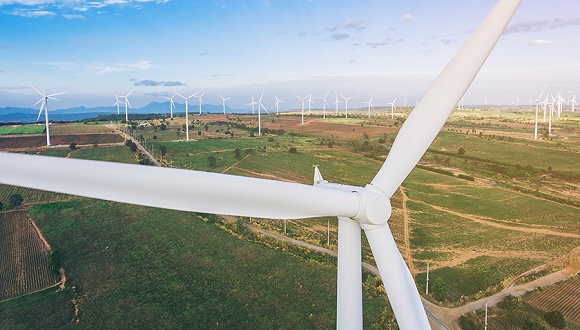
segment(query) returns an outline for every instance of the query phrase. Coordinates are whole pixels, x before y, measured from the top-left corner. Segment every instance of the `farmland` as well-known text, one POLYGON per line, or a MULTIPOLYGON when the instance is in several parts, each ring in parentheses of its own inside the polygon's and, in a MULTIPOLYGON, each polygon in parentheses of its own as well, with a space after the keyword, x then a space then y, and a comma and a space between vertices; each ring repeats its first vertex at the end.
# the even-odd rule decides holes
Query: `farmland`
MULTIPOLYGON (((532 269, 553 263, 580 245, 579 198, 580 173, 575 165, 580 163, 579 141, 578 116, 566 114, 566 120, 553 124, 557 135, 541 140, 530 139, 529 113, 510 114, 504 111, 463 111, 453 116, 415 169, 392 198, 393 212, 389 224, 421 291, 425 288, 425 266, 430 263, 430 279, 442 279, 444 289, 442 296, 426 295, 427 299, 449 308, 492 295, 502 290, 506 284, 532 269)), ((398 114, 394 121, 388 117, 369 120, 363 117, 322 119, 309 117, 306 127, 299 126, 299 116, 263 117, 264 127, 271 129, 263 136, 255 136, 256 118, 251 116, 194 116, 195 128, 190 133, 194 141, 185 142, 181 118, 176 118, 164 129, 159 128, 162 121, 148 121, 148 127, 136 127, 133 134, 158 153, 160 145, 166 148, 164 159, 166 166, 291 181, 312 184, 312 165, 318 165, 326 181, 365 186, 380 167, 405 115, 398 114), (215 158, 214 165, 207 160, 211 156, 215 158)), ((267 219, 252 219, 253 225, 336 251, 337 223, 335 217, 287 221, 284 234, 284 222, 267 219)), ((60 211, 73 216, 75 225, 84 224, 77 230, 90 232, 81 214, 99 223, 115 218, 140 223, 156 210, 120 207, 116 214, 90 210, 93 204, 102 209, 101 202, 74 201, 60 211)), ((48 149, 39 152, 46 155, 134 163, 135 157, 126 146, 103 147, 74 149, 48 149)), ((562 298, 562 306, 521 304, 507 315, 524 315, 510 320, 498 306, 497 321, 501 328, 520 327, 525 317, 540 316, 552 307, 564 312, 576 304, 562 298)), ((35 216, 44 233, 56 230, 49 242, 58 245, 71 237, 61 235, 60 223, 47 219, 60 217, 50 208, 34 208, 35 216)), ((292 253, 290 249, 247 233, 240 234, 235 225, 219 224, 218 228, 244 241, 257 242, 304 261, 302 253, 292 253)), ((69 252, 68 260, 73 275, 83 267, 93 270, 92 255, 69 252)), ((156 262, 170 263, 182 253, 175 247, 160 247, 156 244, 145 247, 146 251, 165 251, 155 257, 156 262)), ((366 324, 378 323, 384 307, 365 307, 366 311, 378 311, 366 324)), ((70 283, 93 290, 96 282, 84 282, 81 275, 70 283)), ((201 214, 177 222, 207 223, 208 219, 201 214)), ((97 298, 85 299, 84 308, 99 311, 97 298)), ((128 238, 110 237, 94 250, 103 251, 112 242, 128 238)), ((363 260, 373 263, 373 259, 368 246, 363 239, 363 260)), ((161 230, 175 230, 156 223, 161 228, 142 235, 165 237, 161 230)), ((100 234, 84 235, 83 244, 92 244, 91 240, 100 240, 100 234)), ((203 284, 209 289, 225 285, 215 280, 203 284)), ((139 261, 132 260, 126 266, 143 269, 139 261)), ((124 251, 133 251, 141 245, 119 246, 124 251)), ((106 300, 124 308, 120 298, 106 300)), ((571 291, 579 285, 572 280, 566 290, 571 291)), ((111 295, 118 295, 128 289, 112 289, 111 295)), ((168 281, 175 284, 180 276, 172 274, 168 281)), ((250 293, 241 289, 235 293, 246 298, 250 293)), ((210 264, 234 264, 215 259, 210 264)), ((320 261, 334 270, 333 261, 320 261)), ((180 212, 166 217, 180 219, 180 212)), ((567 265, 560 263, 553 269, 560 269, 567 265)), ((185 294, 194 289, 181 287, 185 294)), ((183 233, 194 229, 182 226, 183 233)), ((164 276, 147 268, 146 272, 164 276)), ((332 320, 319 325, 331 326, 332 320)), ((72 297, 78 293, 66 291, 72 297)), ((115 232, 120 228, 108 227, 115 232)))
POLYGON ((31 134, 39 134, 44 132, 45 128, 45 126, 41 125, 16 125, 12 126, 0 126, 0 135, 10 135, 31 134))
POLYGON ((57 277, 48 267, 49 250, 45 245, 29 220, 26 211, 16 211, 14 212, 5 212, 0 215, 0 237, 2 237, 0 244, 0 301, 5 299, 48 287, 54 285, 58 281, 57 277))

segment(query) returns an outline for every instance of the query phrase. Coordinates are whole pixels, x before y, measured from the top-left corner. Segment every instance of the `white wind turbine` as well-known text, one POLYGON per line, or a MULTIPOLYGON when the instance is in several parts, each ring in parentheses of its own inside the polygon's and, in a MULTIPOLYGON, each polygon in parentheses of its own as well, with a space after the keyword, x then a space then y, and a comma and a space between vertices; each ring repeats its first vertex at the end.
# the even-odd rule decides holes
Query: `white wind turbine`
POLYGON ((537 97, 536 102, 535 120, 534 133, 534 140, 537 140, 538 122, 538 113, 539 109, 540 101, 546 88, 545 85, 540 95, 537 97))
POLYGON ((406 97, 403 97, 403 107, 406 107, 407 99, 406 97))
POLYGON ((245 105, 252 106, 252 114, 256 113, 255 112, 255 104, 257 104, 257 103, 254 99, 253 95, 251 96, 252 100, 250 103, 245 104, 245 105))
POLYGON ((262 91, 262 93, 259 99, 256 103, 258 106, 258 135, 261 136, 261 108, 262 108, 269 114, 268 110, 266 108, 261 102, 264 93, 262 91))
POLYGON ((285 102, 284 101, 277 98, 277 96, 275 96, 276 102, 276 114, 278 117, 279 113, 279 103, 285 102))
POLYGON ((304 104, 305 100, 310 96, 306 96, 302 98, 296 95, 295 95, 297 98, 301 100, 301 125, 304 126, 304 104))
POLYGON ((391 119, 394 119, 394 111, 396 108, 395 103, 397 99, 396 97, 393 101, 394 102, 388 103, 391 107, 391 119))
POLYGON ((199 92, 197 92, 187 97, 184 96, 178 93, 174 93, 185 100, 185 117, 186 135, 186 141, 189 141, 189 130, 188 111, 188 100, 193 97, 196 97, 199 92))
POLYGON ((339 100, 338 95, 336 95, 336 99, 334 103, 333 103, 335 106, 335 114, 338 115, 339 109, 338 110, 339 106, 339 103, 343 103, 339 100))
POLYGON ((121 101, 120 103, 119 97, 118 95, 114 95, 116 99, 116 102, 112 105, 115 106, 116 104, 117 108, 117 114, 120 115, 120 107, 121 101))
POLYGON ((312 98, 311 96, 313 95, 308 95, 308 99, 306 100, 308 103, 308 112, 310 116, 312 114, 311 107, 311 106, 314 102, 313 103, 312 98))
POLYGON ((124 98, 125 110, 126 120, 127 125, 128 123, 128 108, 131 108, 128 98, 128 97, 134 90, 133 88, 131 91, 124 96, 120 96, 124 98))
POLYGON ((371 96, 370 100, 367 102, 363 102, 366 104, 368 104, 368 116, 369 120, 371 116, 371 109, 372 107, 374 110, 374 106, 372 104, 372 100, 374 96, 371 96))
POLYGON ((177 94, 178 93, 173 93, 175 94, 171 97, 162 97, 170 101, 170 118, 173 119, 173 110, 175 105, 174 102, 174 98, 177 94))
POLYGON ((199 113, 201 116, 202 112, 202 106, 203 102, 202 97, 205 93, 205 91, 200 94, 202 95, 197 96, 197 95, 199 92, 195 94, 195 97, 199 99, 199 113))
POLYGON ((341 95, 342 97, 345 101, 345 118, 348 118, 348 100, 352 99, 352 97, 346 98, 345 96, 341 95))
POLYGON ((39 119, 43 109, 44 109, 45 113, 45 126, 46 134, 47 146, 51 146, 50 140, 49 123, 48 107, 47 105, 48 99, 57 100, 54 96, 61 95, 67 92, 56 93, 47 95, 42 87, 42 92, 41 92, 30 84, 28 85, 35 90, 41 97, 34 105, 34 106, 40 103, 40 108, 37 120, 37 123, 39 119))
POLYGON ((322 99, 323 105, 323 119, 327 118, 326 117, 326 105, 328 105, 327 99, 326 98, 328 95, 330 91, 330 89, 325 95, 321 97, 317 97, 317 98, 322 99))
POLYGON ((224 116, 226 114, 226 110, 225 101, 231 98, 232 97, 225 98, 219 94, 218 94, 222 100, 223 112, 224 116))
POLYGON ((363 329, 362 309, 361 230, 364 230, 398 324, 401 329, 430 329, 429 324, 414 281, 399 251, 387 222, 391 213, 390 199, 426 151, 475 77, 507 25, 522 0, 500 0, 436 79, 420 102, 409 115, 402 126, 382 167, 370 183, 363 188, 328 183, 320 177, 313 186, 288 182, 178 169, 11 153, 0 153, 0 183, 120 202, 186 211, 275 219, 292 219, 328 216, 338 216, 337 327, 341 329, 363 329), (195 182, 197 189, 191 189, 191 182, 195 182), (126 189, 112 189, 121 186, 126 189))
POLYGON ((571 105, 572 112, 575 112, 575 105, 577 105, 576 99, 576 95, 575 94, 572 98, 572 99, 569 100, 569 104, 571 105))

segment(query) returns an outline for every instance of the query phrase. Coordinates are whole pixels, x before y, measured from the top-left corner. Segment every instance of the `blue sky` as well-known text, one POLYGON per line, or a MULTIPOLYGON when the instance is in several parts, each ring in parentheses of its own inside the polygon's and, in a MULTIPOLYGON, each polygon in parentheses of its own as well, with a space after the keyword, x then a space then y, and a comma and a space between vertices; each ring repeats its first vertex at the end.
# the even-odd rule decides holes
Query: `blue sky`
MULTIPOLYGON (((112 105, 115 101, 113 94, 125 94, 134 88, 130 101, 135 108, 153 101, 161 102, 175 91, 186 95, 205 90, 204 103, 222 104, 218 94, 231 98, 226 104, 241 109, 251 96, 264 93, 264 104, 273 109, 276 96, 284 101, 282 108, 300 108, 300 102, 294 95, 313 95, 314 107, 322 108, 321 100, 314 98, 330 91, 328 100, 332 107, 336 93, 352 97, 348 107, 363 107, 372 95, 374 105, 385 105, 397 97, 400 105, 404 96, 410 106, 425 92, 430 83, 494 5, 490 0, 392 1, 324 0, 249 0, 245 1, 125 0, 0 0, 0 106, 31 107, 39 98, 26 82, 49 93, 68 92, 51 104, 51 108, 112 105)), ((524 0, 503 37, 465 96, 465 104, 482 104, 487 97, 489 104, 510 104, 517 97, 523 105, 536 97, 545 85, 551 91, 563 91, 565 99, 580 91, 580 19, 577 14, 580 7, 577 0, 524 0)))

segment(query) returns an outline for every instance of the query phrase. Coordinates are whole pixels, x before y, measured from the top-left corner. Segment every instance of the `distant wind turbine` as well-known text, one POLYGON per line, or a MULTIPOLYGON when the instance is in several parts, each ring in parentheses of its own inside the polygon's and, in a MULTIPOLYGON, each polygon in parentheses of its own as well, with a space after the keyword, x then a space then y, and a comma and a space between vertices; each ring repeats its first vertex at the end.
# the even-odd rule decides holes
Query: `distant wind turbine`
POLYGON ((537 140, 538 119, 538 113, 540 102, 541 99, 545 90, 545 85, 540 95, 537 97, 536 102, 535 120, 534 133, 534 140, 537 140))
POLYGON ((335 111, 336 115, 338 115, 339 107, 339 103, 343 103, 339 100, 338 95, 336 95, 336 99, 334 103, 333 103, 335 106, 335 111))
POLYGON ((258 126, 259 132, 258 130, 258 135, 261 135, 261 108, 262 108, 269 114, 268 110, 265 107, 261 102, 264 93, 262 91, 262 93, 257 103, 258 105, 258 126))
POLYGON ((394 111, 396 108, 395 103, 397 99, 396 97, 393 101, 393 102, 387 104, 391 105, 391 119, 394 119, 394 111))
POLYGON ((41 92, 30 84, 28 85, 35 90, 41 97, 34 105, 41 103, 39 112, 37 120, 38 121, 42 112, 43 108, 45 111, 45 126, 46 134, 47 146, 51 146, 50 140, 49 125, 49 121, 48 108, 47 103, 48 99, 57 100, 54 96, 60 95, 65 93, 67 92, 63 92, 51 94, 47 95, 42 87, 42 92, 41 92))
POLYGON ((323 105, 323 119, 327 118, 326 117, 326 112, 325 114, 326 109, 326 105, 328 105, 327 99, 326 98, 328 95, 330 91, 330 89, 325 95, 321 97, 317 97, 317 98, 322 99, 323 105))
POLYGON ((363 102, 366 104, 368 104, 368 116, 369 120, 371 116, 371 109, 372 107, 374 110, 374 106, 372 104, 372 100, 374 96, 371 96, 370 100, 367 102, 363 102))
POLYGON ((186 141, 189 141, 189 130, 188 111, 188 100, 193 97, 196 97, 199 92, 198 92, 187 97, 177 93, 174 93, 179 96, 185 100, 185 116, 186 134, 186 141))
POLYGON ((405 96, 403 99, 403 107, 406 107, 407 98, 405 96))
POLYGON ((116 104, 117 108, 118 116, 120 113, 120 107, 121 101, 120 103, 119 97, 118 95, 114 95, 116 99, 116 102, 112 105, 115 106, 116 104))
POLYGON ((244 105, 252 106, 252 114, 256 113, 255 112, 255 104, 257 104, 257 103, 254 99, 253 94, 251 97, 252 101, 249 103, 248 103, 244 105))
POLYGON ((175 94, 171 97, 165 97, 165 96, 162 98, 168 99, 170 102, 170 118, 173 119, 173 115, 174 101, 174 97, 178 94, 174 93, 175 94))
POLYGON ((201 116, 202 112, 202 106, 203 102, 202 97, 205 93, 205 91, 203 92, 199 96, 195 95, 195 97, 199 99, 199 113, 201 116))
POLYGON ((295 95, 297 98, 301 100, 301 116, 302 120, 301 125, 304 126, 304 103, 308 96, 306 96, 302 98, 296 95, 295 95))
POLYGON ((128 98, 128 97, 134 90, 133 88, 131 91, 124 96, 122 96, 124 99, 125 107, 126 119, 126 123, 128 123, 128 108, 131 108, 128 98))
POLYGON ((279 103, 285 102, 284 101, 277 98, 277 96, 275 96, 276 102, 276 115, 279 115, 279 103))
POLYGON ((575 112, 575 105, 577 105, 576 99, 576 95, 574 95, 572 99, 569 100, 569 104, 571 105, 572 112, 575 112))
POLYGON ((348 118, 348 100, 352 99, 352 97, 346 98, 345 96, 341 95, 345 101, 345 118, 348 118))
POLYGON ((224 116, 226 113, 225 101, 231 98, 232 97, 225 98, 219 94, 218 94, 222 100, 223 112, 224 116))
POLYGON ((311 107, 311 106, 314 102, 313 103, 312 98, 311 96, 313 95, 308 95, 308 99, 306 100, 308 103, 308 112, 310 116, 312 114, 311 107))

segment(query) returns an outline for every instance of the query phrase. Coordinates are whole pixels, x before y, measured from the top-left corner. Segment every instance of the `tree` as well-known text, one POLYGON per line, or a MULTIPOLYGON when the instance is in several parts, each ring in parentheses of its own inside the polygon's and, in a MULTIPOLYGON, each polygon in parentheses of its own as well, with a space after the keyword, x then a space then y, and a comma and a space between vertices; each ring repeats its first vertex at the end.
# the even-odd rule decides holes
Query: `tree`
POLYGON ((20 206, 23 202, 23 197, 19 194, 14 194, 9 197, 9 203, 11 207, 16 207, 20 206))
POLYGON ((164 145, 160 145, 162 146, 159 146, 159 150, 160 150, 162 156, 165 156, 166 152, 167 154, 167 149, 164 145))
POLYGON ((465 154, 466 150, 462 147, 461 146, 458 150, 458 155, 462 156, 463 155, 465 154))
POLYGON ((2 202, 0 202, 0 211, 2 211, 4 207, 4 206, 2 202))
POLYGON ((549 325, 558 329, 564 329, 566 326, 566 322, 564 317, 561 312, 557 311, 553 311, 544 315, 544 318, 549 325))
POLYGON ((234 153, 235 153, 235 157, 237 158, 241 158, 241 150, 239 148, 235 148, 234 153))
POLYGON ((529 318, 525 320, 523 325, 522 328, 524 330, 546 330, 546 328, 543 324, 533 319, 529 318))
POLYGON ((207 160, 208 160, 208 166, 213 169, 214 168, 217 166, 217 159, 213 156, 209 156, 207 160))
POLYGON ((69 146, 69 149, 74 150, 78 149, 77 148, 76 145, 77 144, 73 142, 73 144, 72 142, 69 146))
POLYGON ((289 150, 290 153, 295 154, 297 153, 297 151, 296 147, 290 147, 289 150))
POLYGON ((53 250, 50 255, 49 257, 48 264, 49 268, 54 272, 52 273, 59 274, 59 270, 61 266, 61 261, 60 254, 58 250, 53 250))
POLYGON ((445 284, 441 277, 437 277, 434 281, 431 287, 431 291, 433 295, 434 298, 439 301, 444 301, 445 299, 445 284))

